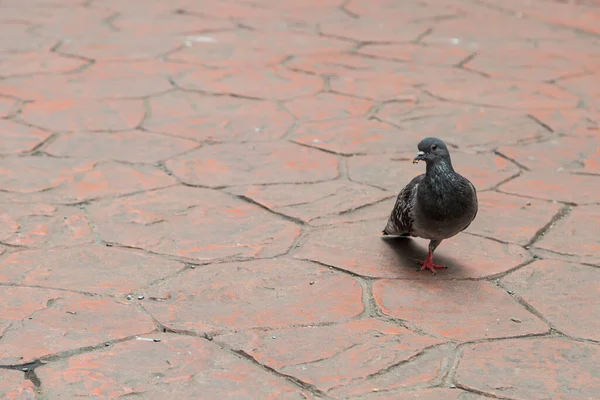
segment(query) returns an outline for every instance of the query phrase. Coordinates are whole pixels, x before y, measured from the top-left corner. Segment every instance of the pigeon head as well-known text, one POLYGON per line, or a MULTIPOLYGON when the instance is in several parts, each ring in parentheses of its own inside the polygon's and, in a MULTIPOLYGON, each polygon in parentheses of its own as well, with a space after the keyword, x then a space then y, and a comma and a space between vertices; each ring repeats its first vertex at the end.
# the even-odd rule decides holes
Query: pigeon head
POLYGON ((414 158, 413 163, 417 163, 422 160, 426 162, 429 165, 435 164, 439 162, 446 162, 450 163, 450 157, 448 149, 445 143, 441 140, 437 138, 433 137, 427 137, 420 142, 417 146, 419 151, 416 157, 414 158))

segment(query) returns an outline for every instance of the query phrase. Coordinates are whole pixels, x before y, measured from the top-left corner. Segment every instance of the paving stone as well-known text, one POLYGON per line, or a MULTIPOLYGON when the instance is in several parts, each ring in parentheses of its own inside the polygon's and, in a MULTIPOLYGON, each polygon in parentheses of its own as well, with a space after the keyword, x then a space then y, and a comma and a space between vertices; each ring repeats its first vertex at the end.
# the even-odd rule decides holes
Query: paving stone
POLYGON ((272 374, 246 360, 223 351, 205 339, 167 334, 153 334, 139 337, 146 340, 130 340, 96 352, 81 354, 40 367, 36 371, 44 387, 44 394, 50 398, 87 396, 91 393, 98 397, 107 398, 129 396, 153 399, 164 398, 197 398, 264 399, 270 397, 289 400, 313 399, 314 397, 288 381, 272 374), (117 365, 125 368, 113 368, 117 365), (152 339, 161 340, 156 343, 152 339))
POLYGON ((14 113, 16 112, 18 103, 19 102, 15 99, 6 97, 2 97, 0 94, 0 118, 6 118, 10 116, 14 113))
POLYGON ((489 398, 455 388, 434 388, 430 389, 426 389, 402 392, 382 392, 378 389, 371 394, 361 397, 361 399, 369 400, 382 399, 389 399, 391 395, 396 400, 411 400, 415 399, 422 400, 437 400, 441 399, 454 400, 484 400, 489 398))
POLYGON ((366 399, 377 398, 381 399, 386 398, 400 398, 402 392, 409 388, 437 385, 441 383, 441 378, 448 373, 452 363, 452 345, 448 346, 439 346, 426 349, 420 354, 406 362, 401 362, 377 374, 371 376, 366 380, 359 380, 348 385, 333 389, 328 393, 337 398, 353 398, 366 399))
POLYGON ((364 42, 411 42, 416 40, 427 31, 428 27, 421 24, 403 24, 399 23, 395 16, 387 16, 379 14, 378 18, 360 18, 358 19, 348 18, 344 21, 335 21, 319 28, 326 35, 356 40, 364 42))
POLYGON ((156 328, 151 319, 136 307, 114 299, 93 297, 61 291, 32 288, 1 286, 0 291, 3 299, 1 311, 2 320, 10 324, 0 339, 0 364, 12 364, 27 363, 44 356, 78 349, 83 347, 96 346, 106 342, 152 331, 156 328))
POLYGON ((3 259, 3 266, 0 276, 3 281, 21 285, 37 286, 111 295, 132 293, 153 282, 173 274, 185 267, 182 263, 158 258, 126 250, 97 245, 66 249, 34 250, 17 252, 9 255, 3 259))
POLYGON ((29 52, 27 53, 11 54, 10 57, 5 54, 0 56, 0 76, 5 78, 8 77, 34 74, 65 73, 73 71, 87 64, 87 61, 71 57, 66 57, 54 52, 42 53, 29 52))
POLYGON ((92 161, 87 161, 68 159, 60 159, 45 157, 30 157, 26 158, 12 158, 0 159, 0 170, 5 170, 10 172, 0 177, 0 189, 11 192, 18 193, 22 199, 32 201, 65 204, 72 204, 103 197, 114 195, 121 195, 170 186, 176 183, 175 179, 156 168, 149 166, 130 166, 113 162, 98 164, 92 161))
POLYGON ((24 99, 34 100, 113 99, 125 99, 140 98, 167 91, 173 88, 169 80, 169 76, 177 76, 194 69, 185 65, 160 61, 147 61, 125 62, 105 62, 95 63, 77 74, 45 75, 8 79, 0 81, 0 92, 5 94, 24 99))
POLYGON ((299 55, 320 53, 339 52, 349 49, 354 45, 347 41, 311 34, 292 32, 280 32, 276 35, 272 34, 238 29, 234 31, 214 32, 208 34, 200 41, 169 54, 168 59, 175 61, 217 67, 253 68, 279 64, 292 55, 299 55))
POLYGON ((320 25, 346 17, 339 7, 339 2, 335 0, 323 1, 317 4, 313 2, 268 4, 261 0, 261 7, 256 7, 256 4, 248 3, 231 3, 225 2, 211 3, 210 11, 196 3, 188 5, 188 9, 196 15, 200 12, 213 18, 228 20, 233 18, 239 25, 266 32, 278 34, 291 32, 315 33, 320 25))
POLYGON ((331 218, 335 218, 341 214, 345 214, 369 204, 376 203, 393 195, 392 194, 373 187, 342 181, 333 181, 302 185, 302 190, 298 191, 297 186, 292 184, 274 185, 260 185, 241 187, 235 187, 227 190, 233 193, 244 196, 276 212, 296 218, 306 222, 319 225, 328 223, 331 218))
POLYGON ((237 351, 244 351, 262 364, 267 365, 283 374, 293 376, 305 382, 312 384, 325 391, 359 381, 364 381, 373 375, 384 371, 419 354, 423 349, 440 343, 439 340, 413 333, 408 330, 389 323, 371 319, 365 319, 331 326, 293 328, 262 332, 241 333, 219 336, 214 339, 218 342, 223 342, 237 351))
POLYGON ((525 245, 531 241, 539 230, 545 227, 560 210, 561 206, 556 203, 507 195, 502 193, 494 192, 483 192, 478 194, 479 210, 476 218, 468 228, 467 232, 504 241, 521 245, 525 245))
POLYGON ((561 261, 549 260, 540 260, 503 278, 503 285, 522 298, 544 316, 549 322, 562 331, 572 336, 600 341, 600 313, 594 305, 600 300, 600 290, 596 284, 600 269, 561 261))
POLYGON ((600 193, 595 189, 600 181, 600 176, 578 175, 556 170, 526 172, 521 176, 504 184, 499 187, 500 191, 511 194, 534 198, 559 201, 579 204, 600 203, 600 193))
POLYGON ((167 254, 196 261, 207 262, 229 258, 272 257, 287 251, 301 231, 297 225, 276 216, 256 206, 213 190, 177 186, 167 189, 148 192, 120 198, 96 202, 88 207, 88 212, 96 227, 98 233, 104 241, 128 247, 139 248, 156 253, 167 254))
POLYGON ((315 96, 298 98, 285 103, 285 107, 300 121, 318 121, 334 119, 339 120, 351 117, 355 117, 366 116, 373 105, 373 103, 367 100, 360 99, 329 93, 320 93, 315 96))
POLYGON ((142 131, 128 131, 113 133, 69 133, 61 136, 44 149, 45 153, 59 157, 71 157, 85 159, 94 159, 98 161, 115 160, 130 163, 155 163, 198 147, 198 144, 190 140, 142 131))
POLYGON ((359 53, 375 57, 379 57, 413 64, 424 64, 450 66, 457 65, 472 54, 465 49, 449 46, 424 46, 411 43, 403 44, 368 44, 359 49, 359 53))
POLYGON ((577 76, 567 78, 557 83, 557 86, 564 88, 570 92, 581 97, 582 99, 591 101, 592 103, 597 104, 597 100, 600 95, 600 89, 597 88, 597 83, 600 78, 600 75, 596 74, 582 74, 577 76))
POLYGON ((26 122, 55 132, 82 131, 105 131, 128 130, 136 128, 144 117, 144 109, 142 100, 57 100, 55 101, 39 101, 27 105, 21 115, 26 122))
POLYGON ((175 79, 176 84, 184 89, 206 93, 228 95, 262 99, 284 100, 302 96, 313 95, 321 91, 324 84, 323 79, 319 77, 296 72, 280 67, 258 69, 214 69, 198 70, 175 79))
POLYGON ((513 144, 542 138, 548 135, 548 130, 532 119, 521 113, 513 111, 467 105, 426 102, 420 105, 415 106, 409 103, 386 104, 376 117, 392 123, 400 128, 417 132, 423 137, 429 136, 442 137, 448 143, 464 148, 472 148, 476 150, 492 150, 500 145, 513 144))
POLYGON ((418 281, 396 280, 379 280, 373 284, 373 293, 375 300, 385 314, 410 322, 427 332, 443 338, 465 341, 536 334, 548 332, 548 326, 511 298, 507 292, 489 282, 481 281, 418 281), (429 304, 436 304, 435 308, 422 311, 429 304), (521 322, 514 322, 515 318, 521 322))
MULTIPOLYGON (((156 5, 165 8, 164 12, 150 13, 147 14, 138 12, 135 10, 124 10, 123 14, 111 22, 118 30, 127 34, 140 35, 145 35, 157 37, 172 35, 178 37, 182 36, 193 43, 204 43, 200 38, 211 38, 211 34, 206 32, 223 30, 236 28, 234 22, 227 19, 220 20, 204 15, 198 14, 174 13, 172 6, 166 4, 162 6, 156 5), (193 34, 198 31, 200 34, 193 34), (158 19, 161 23, 156 23, 158 19)), ((111 4, 110 8, 114 10, 126 8, 116 4, 111 4)), ((194 5, 192 2, 185 5, 194 5)))
POLYGON ((3 211, 0 215, 0 242, 14 246, 34 247, 49 246, 62 246, 81 245, 94 241, 88 219, 82 209, 71 207, 61 207, 45 204, 2 204, 1 207, 3 211))
POLYGON ((517 13, 565 27, 570 27, 596 34, 600 33, 598 26, 599 19, 595 12, 595 6, 597 5, 593 0, 589 1, 582 1, 575 3, 578 6, 572 7, 570 3, 557 2, 543 3, 531 2, 525 3, 518 1, 512 0, 503 3, 503 7, 507 9, 513 10, 517 13))
MULTIPOLYGON (((398 193, 412 178, 425 172, 423 166, 415 166, 412 162, 417 152, 416 146, 420 140, 419 139, 399 149, 401 153, 394 155, 382 155, 356 156, 348 159, 349 176, 352 181, 363 183, 383 188, 398 193)), ((479 192, 492 188, 503 181, 518 174, 520 169, 514 164, 504 158, 487 153, 477 154, 452 151, 452 163, 456 171, 470 180, 479 192)))
POLYGON ((535 82, 543 82, 550 81, 567 76, 582 73, 586 68, 585 63, 579 63, 570 56, 566 57, 564 53, 557 53, 541 51, 534 52, 522 49, 496 48, 486 52, 480 52, 471 60, 467 62, 464 66, 469 69, 481 72, 493 78, 535 82))
POLYGON ((518 245, 506 244, 467 234, 460 234, 443 242, 436 251, 436 261, 449 267, 435 275, 418 270, 419 262, 426 258, 428 241, 420 239, 398 238, 382 238, 381 232, 387 219, 382 219, 329 228, 310 233, 300 249, 294 252, 294 258, 312 260, 357 274, 372 277, 434 280, 439 279, 478 278, 503 273, 531 259, 530 255, 518 245))
POLYGON ((559 108, 575 108, 579 101, 577 97, 551 84, 507 81, 474 76, 468 79, 461 79, 440 83, 434 82, 425 86, 427 90, 435 95, 448 101, 461 102, 483 106, 498 107, 510 109, 536 109, 559 108))
POLYGON ((12 400, 32 400, 36 399, 35 387, 31 381, 24 378, 24 373, 16 370, 8 370, 0 369, 0 395, 3 399, 12 400))
MULTIPOLYGON (((348 53, 334 54, 336 53, 329 54, 307 55, 296 57, 286 62, 285 66, 293 70, 311 74, 335 77, 340 77, 358 79, 376 79, 375 72, 380 73, 387 73, 394 72, 403 67, 397 63, 390 60, 378 59, 365 57, 358 54, 348 53)), ((414 81, 404 78, 405 82, 413 83, 414 81)))
POLYGON ((301 261, 277 259, 273 260, 258 260, 241 263, 218 264, 202 267, 176 277, 147 291, 150 301, 144 303, 144 307, 160 322, 171 329, 198 332, 229 329, 242 329, 258 327, 286 327, 290 325, 311 324, 341 321, 355 317, 363 311, 361 286, 356 280, 349 276, 318 265, 301 261), (194 319, 188 318, 193 313, 194 319))
POLYGON ((525 166, 530 170, 543 171, 552 170, 559 171, 566 170, 572 172, 600 174, 600 146, 595 137, 563 137, 538 143, 533 143, 525 145, 498 148, 498 151, 525 166))
POLYGON ((338 176, 338 159, 333 155, 324 153, 318 150, 287 143, 248 143, 246 144, 220 144, 204 147, 167 161, 166 166, 180 179, 188 184, 215 187, 252 184, 292 183, 306 183, 332 180, 338 176))
POLYGON ((166 36, 130 35, 124 36, 116 32, 112 32, 102 35, 86 35, 72 38, 61 46, 61 52, 68 54, 104 61, 128 61, 152 59, 157 59, 171 51, 178 48, 184 44, 185 39, 166 36))
POLYGON ((420 141, 421 135, 411 131, 402 131, 388 124, 378 121, 377 120, 358 119, 346 119, 342 121, 327 121, 302 124, 290 138, 294 141, 305 145, 319 148, 333 152, 346 155, 372 153, 396 152, 406 150, 420 141))
POLYGON ((422 91, 414 86, 415 82, 411 79, 399 74, 393 73, 384 73, 368 78, 338 77, 330 77, 329 84, 332 91, 357 98, 369 99, 384 102, 390 102, 394 101, 405 102, 415 102, 423 95, 422 91))
POLYGON ((343 224, 347 224, 371 220, 376 220, 381 221, 389 217, 389 213, 395 202, 397 196, 393 195, 389 198, 376 203, 359 207, 354 210, 335 215, 331 215, 321 218, 317 218, 311 221, 309 224, 317 226, 343 224))
POLYGON ((571 110, 535 110, 531 112, 532 116, 543 123, 550 129, 557 133, 566 135, 577 136, 596 136, 600 130, 599 118, 600 114, 589 110, 579 109, 571 110))
POLYGON ((534 245, 537 247, 568 255, 572 255, 583 262, 600 264, 600 244, 599 240, 600 228, 600 205, 573 208, 568 216, 556 222, 552 228, 534 245))
POLYGON ((462 18, 448 19, 444 21, 437 21, 431 32, 420 41, 426 44, 450 44, 472 50, 488 49, 500 46, 518 48, 537 43, 551 41, 576 41, 577 36, 574 32, 552 26, 543 22, 519 17, 519 15, 510 15, 499 10, 494 10, 481 5, 469 4, 467 15, 462 18), (508 23, 511 27, 510 32, 506 28, 508 23))
POLYGON ((2 140, 0 143, 0 155, 6 155, 17 154, 31 151, 50 137, 51 133, 40 129, 31 127, 8 120, 2 120, 0 122, 0 133, 2 136, 2 140))
POLYGON ((163 95, 155 96, 150 99, 151 114, 142 124, 145 129, 155 132, 160 132, 183 137, 199 141, 226 142, 231 141, 263 141, 281 139, 293 123, 295 118, 272 102, 251 100, 224 96, 220 97, 210 96, 203 96, 195 93, 183 92, 170 92, 163 95))
POLYGON ((458 368, 456 379, 461 385, 499 397, 539 400, 550 398, 555 399, 586 400, 594 398, 600 389, 600 385, 595 368, 600 361, 600 352, 594 344, 572 342, 557 338, 545 339, 515 340, 477 344, 466 349, 458 368))
POLYGON ((219 1, 3 0, 0 12, 0 120, 0 366, 59 353, 35 370, 40 383, 24 379, 23 371, 0 370, 0 398, 66 397, 207 398, 472 399, 495 397, 517 400, 595 398, 598 368, 594 278, 600 264, 597 236, 600 111, 597 68, 600 64, 599 15, 595 1, 524 1, 392 0, 219 1), (434 276, 416 271, 426 254, 427 240, 380 238, 398 191, 425 167, 411 164, 418 142, 425 136, 441 137, 451 145, 454 167, 477 186, 481 210, 467 231, 441 243, 435 259, 451 267, 434 276), (574 338, 486 339, 547 333, 549 325, 574 338), (159 334, 148 311, 179 334, 159 334), (521 299, 544 316, 546 325, 519 303, 521 299), (197 336, 205 332, 228 343, 216 344, 197 336), (538 234, 560 211, 567 214, 538 234), (144 340, 113 341, 145 333, 144 340), (485 279, 502 279, 500 288, 485 279), (463 348, 457 341, 474 340, 463 348))
POLYGON ((397 2, 393 0, 377 0, 377 7, 372 7, 372 3, 366 3, 360 0, 351 0, 346 3, 345 8, 360 17, 376 17, 381 18, 382 14, 385 16, 392 16, 396 18, 400 21, 414 21, 436 19, 444 16, 449 17, 464 12, 460 4, 446 1, 425 1, 417 3, 411 2, 397 2), (436 7, 431 7, 435 3, 436 7))
MULTIPOLYGON (((88 37, 93 36, 103 36, 112 32, 111 24, 105 22, 114 18, 114 12, 108 9, 82 6, 81 2, 71 0, 65 1, 59 0, 57 1, 42 1, 37 4, 31 2, 29 7, 37 9, 34 15, 30 17, 35 24, 30 31, 35 36, 50 38, 56 41, 61 41, 58 45, 55 41, 54 49, 62 50, 64 45, 74 38, 88 37)), ((28 15, 33 14, 30 9, 26 11, 28 15)))
POLYGON ((0 26, 0 53, 17 53, 41 51, 49 50, 56 43, 52 40, 53 39, 31 35, 28 31, 32 27, 22 21, 12 21, 8 20, 3 22, 0 26))

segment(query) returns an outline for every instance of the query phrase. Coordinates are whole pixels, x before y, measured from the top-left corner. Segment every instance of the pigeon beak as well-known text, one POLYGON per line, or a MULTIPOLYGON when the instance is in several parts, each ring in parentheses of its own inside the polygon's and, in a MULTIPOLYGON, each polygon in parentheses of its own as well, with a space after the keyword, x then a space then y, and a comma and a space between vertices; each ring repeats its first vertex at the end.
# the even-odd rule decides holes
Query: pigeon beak
POLYGON ((413 164, 415 164, 419 162, 420 160, 424 160, 425 153, 423 151, 419 151, 417 154, 417 155, 413 160, 413 164))

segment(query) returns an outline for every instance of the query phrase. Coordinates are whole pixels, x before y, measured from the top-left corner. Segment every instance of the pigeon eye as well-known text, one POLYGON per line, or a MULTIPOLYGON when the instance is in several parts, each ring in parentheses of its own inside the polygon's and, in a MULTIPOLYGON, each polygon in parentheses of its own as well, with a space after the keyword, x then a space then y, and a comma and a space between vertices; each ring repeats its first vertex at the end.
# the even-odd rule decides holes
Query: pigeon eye
POLYGON ((432 150, 436 150, 438 148, 437 144, 433 144, 431 147, 432 150))

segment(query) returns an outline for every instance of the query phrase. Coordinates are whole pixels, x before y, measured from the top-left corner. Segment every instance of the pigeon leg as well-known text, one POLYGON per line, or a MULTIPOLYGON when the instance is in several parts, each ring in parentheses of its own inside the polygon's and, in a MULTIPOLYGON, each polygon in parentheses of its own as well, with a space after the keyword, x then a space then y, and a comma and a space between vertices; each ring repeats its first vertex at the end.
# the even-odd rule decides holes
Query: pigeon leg
POLYGON ((427 259, 424 261, 420 270, 424 270, 425 269, 429 270, 434 274, 436 274, 436 269, 448 268, 444 265, 438 264, 434 264, 433 259, 433 254, 435 250, 441 242, 441 240, 431 240, 429 244, 429 250, 427 259))

